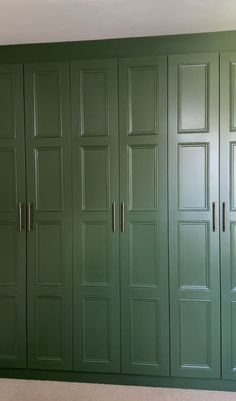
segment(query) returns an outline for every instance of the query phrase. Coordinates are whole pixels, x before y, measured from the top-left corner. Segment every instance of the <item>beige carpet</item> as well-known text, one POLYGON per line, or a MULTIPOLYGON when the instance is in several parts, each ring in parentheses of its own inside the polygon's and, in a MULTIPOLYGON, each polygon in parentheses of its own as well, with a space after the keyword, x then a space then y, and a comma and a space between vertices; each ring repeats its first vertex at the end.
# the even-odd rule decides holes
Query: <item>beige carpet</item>
POLYGON ((31 381, 4 379, 0 379, 0 401, 236 401, 236 393, 226 392, 204 391, 158 388, 143 387, 94 384, 71 383, 59 382, 31 381))

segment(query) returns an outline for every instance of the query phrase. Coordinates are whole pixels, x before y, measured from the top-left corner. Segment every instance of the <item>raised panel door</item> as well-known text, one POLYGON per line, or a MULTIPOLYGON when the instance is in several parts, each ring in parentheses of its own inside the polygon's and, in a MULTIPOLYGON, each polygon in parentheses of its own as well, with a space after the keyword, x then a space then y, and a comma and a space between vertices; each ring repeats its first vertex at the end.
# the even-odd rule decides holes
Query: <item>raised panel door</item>
POLYGON ((119 100, 120 160, 120 200, 124 207, 124 217, 122 215, 120 240, 121 246, 121 336, 122 353, 121 358, 121 373, 156 375, 169 375, 169 335, 168 279, 167 197, 167 77, 166 71, 167 65, 166 57, 153 57, 151 58, 138 58, 121 60, 119 67, 119 100))
POLYGON ((0 320, 1 324, 0 333, 0 366, 7 368, 22 368, 26 367, 26 236, 23 210, 26 197, 25 192, 25 154, 24 123, 23 86, 23 67, 20 65, 5 65, 0 67, 0 260, 0 320), (19 217, 19 203, 22 203, 22 226, 20 232, 19 217))
POLYGON ((70 103, 69 63, 65 62, 30 64, 25 66, 26 132, 27 192, 27 202, 30 206, 31 224, 27 223, 28 307, 28 367, 38 369, 52 369, 71 370, 73 366, 72 359, 72 201, 70 103))
POLYGON ((219 180, 218 176, 219 162, 219 128, 218 124, 219 98, 218 54, 200 54, 196 55, 181 55, 169 57, 169 212, 170 313, 171 357, 171 376, 200 377, 220 378, 220 287, 219 264, 219 180))
POLYGON ((74 286, 74 366, 76 370, 99 372, 120 372, 120 319, 119 274, 119 216, 118 137, 118 93, 117 84, 118 80, 116 60, 85 60, 83 61, 73 61, 71 67, 72 115, 73 139, 73 186, 74 190, 73 201, 74 224, 73 226, 74 258, 73 268, 74 286))
POLYGON ((222 377, 225 379, 235 379, 236 375, 236 307, 236 256, 235 252, 236 238, 236 149, 236 106, 235 102, 236 98, 236 52, 220 54, 220 69, 221 73, 220 78, 221 82, 220 93, 220 120, 221 124, 220 129, 220 154, 221 158, 220 171, 220 179, 221 185, 220 189, 221 221, 221 267, 222 305, 222 377))

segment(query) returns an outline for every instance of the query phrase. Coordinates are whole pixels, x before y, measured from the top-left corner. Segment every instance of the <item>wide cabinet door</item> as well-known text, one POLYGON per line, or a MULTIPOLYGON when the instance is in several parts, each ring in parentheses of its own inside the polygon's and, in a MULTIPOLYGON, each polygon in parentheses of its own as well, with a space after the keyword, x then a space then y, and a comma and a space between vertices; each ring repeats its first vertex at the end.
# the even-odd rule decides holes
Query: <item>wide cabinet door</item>
POLYGON ((26 237, 24 219, 25 187, 25 160, 24 137, 24 116, 23 93, 23 66, 18 65, 12 66, 0 66, 0 367, 26 367, 26 237))
POLYGON ((170 210, 169 214, 170 284, 171 356, 171 372, 172 376, 220 378, 220 287, 219 264, 219 140, 219 95, 218 54, 195 54, 197 55, 170 56, 169 61, 169 200, 170 210))
POLYGON ((56 63, 34 64, 25 65, 25 111, 26 133, 27 189, 27 267, 28 289, 28 368, 47 369, 72 369, 72 227, 71 223, 72 213, 70 114, 70 94, 69 63, 64 62, 56 63))
POLYGON ((74 268, 73 272, 74 290, 74 366, 76 370, 104 372, 119 372, 120 366, 120 311, 119 288, 119 230, 118 217, 119 187, 118 164, 118 117, 117 60, 112 60, 72 61, 71 78, 72 110, 73 142, 73 198, 74 222, 73 226, 74 244, 74 268))
POLYGON ((220 69, 221 73, 221 88, 220 92, 221 110, 220 119, 221 123, 220 144, 220 148, 221 166, 220 170, 221 192, 220 196, 221 200, 221 268, 222 298, 222 376, 226 379, 236 379, 236 53, 231 53, 222 53, 220 69))
POLYGON ((120 166, 120 206, 121 216, 120 220, 121 262, 121 301, 122 365, 121 369, 122 373, 144 374, 151 375, 169 375, 169 336, 168 280, 167 196, 167 64, 166 57, 153 57, 149 58, 127 59, 120 61, 119 90, 120 166))

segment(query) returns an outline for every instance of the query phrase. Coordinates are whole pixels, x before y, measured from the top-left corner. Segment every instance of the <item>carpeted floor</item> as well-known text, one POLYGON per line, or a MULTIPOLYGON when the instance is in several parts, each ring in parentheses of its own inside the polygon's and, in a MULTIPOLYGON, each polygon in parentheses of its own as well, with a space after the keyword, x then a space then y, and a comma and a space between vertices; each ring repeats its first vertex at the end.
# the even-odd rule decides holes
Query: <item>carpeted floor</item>
POLYGON ((0 379, 0 401, 236 401, 236 393, 226 392, 206 391, 188 390, 144 387, 110 385, 56 382, 36 381, 15 380, 7 379, 0 379))

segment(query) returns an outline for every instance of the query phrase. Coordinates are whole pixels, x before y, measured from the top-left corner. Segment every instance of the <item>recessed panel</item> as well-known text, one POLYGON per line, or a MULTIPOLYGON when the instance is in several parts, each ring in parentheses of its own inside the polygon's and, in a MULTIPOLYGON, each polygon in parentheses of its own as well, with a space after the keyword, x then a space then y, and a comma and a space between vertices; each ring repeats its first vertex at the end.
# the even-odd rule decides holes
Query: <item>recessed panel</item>
POLYGON ((56 71, 42 71, 40 72, 35 72, 33 76, 34 106, 34 120, 35 136, 45 138, 56 137, 60 137, 62 134, 62 115, 61 92, 61 79, 60 72, 56 71))
POLYGON ((62 226, 63 222, 44 221, 36 224, 36 270, 37 284, 46 285, 55 285, 62 284, 63 280, 63 255, 62 248, 63 250, 62 232, 63 228, 62 226))
POLYGON ((36 328, 35 326, 36 333, 36 359, 41 360, 50 360, 61 361, 63 358, 63 343, 64 345, 63 330, 64 325, 63 318, 63 301, 62 297, 52 296, 36 296, 36 328))
POLYGON ((231 350, 231 368, 235 370, 236 368, 236 302, 234 301, 232 302, 231 303, 231 334, 230 339, 231 337, 231 343, 229 346, 229 347, 231 350))
POLYGON ((208 99, 209 95, 208 90, 208 64, 190 65, 192 64, 178 65, 178 129, 179 133, 190 132, 208 132, 208 99))
POLYGON ((231 288, 232 290, 236 290, 236 224, 235 222, 231 222, 230 225, 230 269, 231 275, 230 273, 231 284, 231 288))
POLYGON ((0 139, 13 138, 16 136, 15 127, 15 110, 14 87, 14 78, 13 74, 0 74, 0 139))
POLYGON ((36 192, 36 207, 38 211, 63 211, 63 155, 61 147, 48 147, 41 148, 37 148, 35 152, 36 192))
POLYGON ((180 319, 179 323, 180 331, 180 355, 181 367, 207 368, 209 367, 210 349, 210 323, 211 325, 210 316, 210 305, 209 301, 192 300, 189 299, 185 300, 180 300, 180 319))
POLYGON ((111 250, 109 240, 109 231, 110 225, 106 222, 91 222, 87 223, 82 223, 82 263, 83 285, 109 285, 109 268, 111 268, 110 262, 111 264, 110 256, 111 250))
POLYGON ((16 305, 16 298, 12 296, 6 296, 0 295, 0 315, 1 319, 0 342, 0 358, 16 358, 16 338, 17 334, 16 325, 17 320, 16 305))
POLYGON ((158 285, 158 243, 157 224, 154 222, 131 222, 130 225, 130 285, 136 287, 150 287, 158 285))
POLYGON ((208 144, 187 144, 178 146, 178 182, 179 204, 179 210, 206 210, 208 205, 208 187, 209 189, 208 181, 209 177, 208 168, 208 144))
POLYGON ((128 69, 128 90, 129 112, 129 134, 136 135, 145 134, 143 135, 157 134, 157 67, 143 67, 133 67, 128 69))
POLYGON ((236 131, 236 63, 230 62, 230 80, 229 84, 230 92, 230 130, 232 131, 236 131))
POLYGON ((0 189, 1 187, 0 196, 0 212, 12 211, 16 209, 16 196, 17 190, 16 167, 16 158, 15 149, 5 148, 0 148, 0 189))
POLYGON ((15 223, 8 223, 0 222, 0 285, 14 285, 16 281, 16 270, 17 262, 16 258, 17 254, 16 233, 17 229, 15 223))
POLYGON ((87 297, 83 299, 83 362, 95 362, 110 363, 111 331, 111 319, 110 302, 110 298, 106 297, 87 297))
POLYGON ((81 134, 87 136, 104 136, 108 135, 108 106, 109 102, 108 91, 108 72, 104 70, 89 70, 85 71, 81 71, 80 76, 80 82, 81 90, 80 94, 81 98, 80 100, 81 104, 81 134))
POLYGON ((231 210, 236 210, 236 167, 236 143, 232 142, 230 144, 230 196, 231 210))
POLYGON ((108 147, 89 147, 81 149, 81 157, 82 191, 82 209, 88 211, 105 211, 109 208, 110 176, 110 172, 109 168, 110 164, 109 157, 109 151, 108 147))
POLYGON ((129 209, 132 210, 149 211, 147 210, 154 211, 157 207, 158 188, 157 179, 157 167, 158 163, 157 158, 157 150, 156 146, 146 146, 135 146, 129 147, 129 209))
POLYGON ((178 252, 179 256, 178 260, 179 274, 179 286, 182 288, 208 288, 209 274, 209 251, 210 247, 209 242, 209 227, 207 222, 179 222, 178 227, 178 252))
POLYGON ((159 355, 159 310, 158 299, 132 298, 130 301, 130 313, 131 335, 130 342, 131 340, 131 364, 158 365, 159 355))

